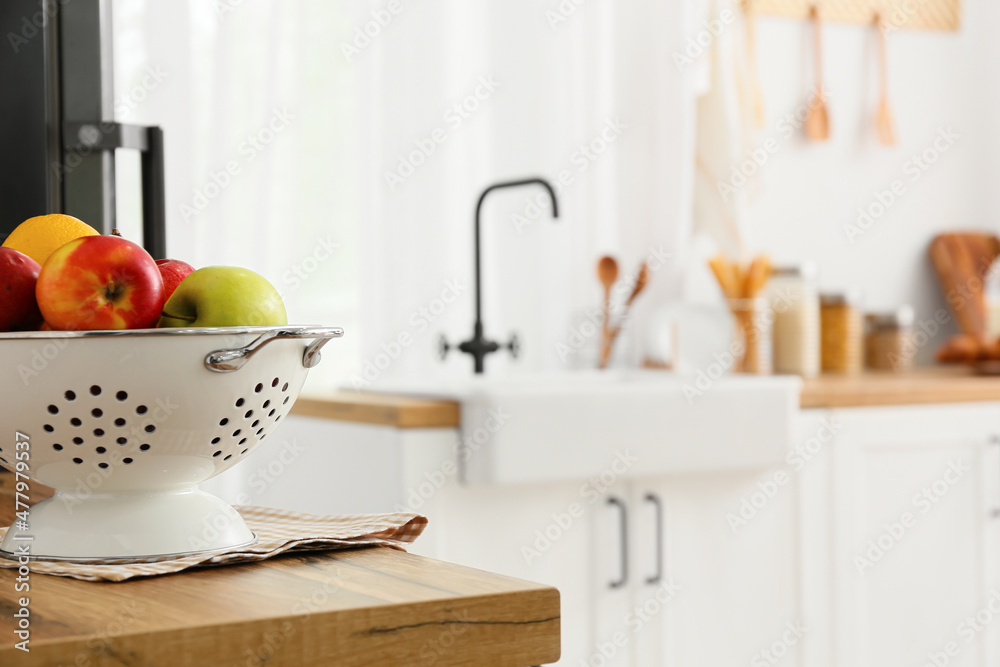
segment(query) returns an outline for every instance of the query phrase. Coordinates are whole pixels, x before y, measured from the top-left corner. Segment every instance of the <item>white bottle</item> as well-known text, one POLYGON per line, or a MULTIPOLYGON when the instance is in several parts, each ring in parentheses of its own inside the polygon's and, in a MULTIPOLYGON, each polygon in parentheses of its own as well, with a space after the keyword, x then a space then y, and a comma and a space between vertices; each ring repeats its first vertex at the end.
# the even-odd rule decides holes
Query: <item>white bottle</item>
POLYGON ((796 266, 776 267, 768 284, 768 295, 774 310, 773 339, 773 365, 775 374, 796 374, 806 377, 814 377, 820 373, 820 310, 815 263, 806 262, 796 266))

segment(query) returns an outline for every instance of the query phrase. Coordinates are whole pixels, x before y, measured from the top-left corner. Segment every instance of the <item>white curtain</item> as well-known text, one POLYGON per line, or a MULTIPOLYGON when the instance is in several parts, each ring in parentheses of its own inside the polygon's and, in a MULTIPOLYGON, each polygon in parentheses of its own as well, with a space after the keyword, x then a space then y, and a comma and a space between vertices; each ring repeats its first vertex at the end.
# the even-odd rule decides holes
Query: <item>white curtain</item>
MULTIPOLYGON (((615 254, 630 275, 647 256, 659 267, 632 324, 641 328, 645 308, 676 295, 690 208, 694 105, 690 75, 673 58, 683 48, 688 1, 640 0, 627 3, 519 0, 359 2, 236 0, 115 0, 116 95, 130 122, 162 124, 167 136, 169 254, 196 265, 235 264, 258 270, 283 291, 292 321, 344 325, 349 335, 331 347, 313 388, 470 373, 471 360, 454 355, 442 365, 435 355, 440 332, 454 343, 470 336, 473 318, 473 216, 477 194, 492 182, 538 175, 557 183, 563 174, 558 222, 538 189, 497 192, 488 199, 483 214, 483 299, 487 336, 504 341, 515 330, 524 342, 524 358, 515 366, 502 354, 489 358, 489 371, 560 369, 578 362, 564 351, 572 323, 602 298, 594 270, 600 254, 615 254), (157 66, 164 72, 149 91, 142 87, 157 66)), ((121 207, 126 217, 138 215, 133 187, 123 187, 121 207)), ((118 180, 127 186, 130 170, 123 168, 118 180)))
MULTIPOLYGON (((333 324, 356 330, 360 297, 358 238, 361 175, 357 167, 361 137, 358 132, 359 73, 344 60, 334 36, 349 33, 354 21, 342 4, 317 1, 213 0, 117 0, 113 1, 116 117, 127 122, 162 125, 165 129, 168 254, 198 267, 217 264, 244 266, 265 275, 283 295, 291 323, 333 324)), ((361 353, 361 340, 354 335, 330 346, 312 381, 331 384, 352 369, 361 353)), ((137 167, 130 170, 125 153, 119 165, 119 213, 125 228, 139 217, 137 167)))

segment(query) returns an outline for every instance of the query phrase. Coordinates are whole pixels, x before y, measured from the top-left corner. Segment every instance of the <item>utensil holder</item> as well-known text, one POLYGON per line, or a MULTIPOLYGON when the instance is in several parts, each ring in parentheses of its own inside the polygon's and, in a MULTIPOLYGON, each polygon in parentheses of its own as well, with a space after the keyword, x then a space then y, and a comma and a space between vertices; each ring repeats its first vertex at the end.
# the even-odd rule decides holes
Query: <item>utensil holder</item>
POLYGON ((739 373, 760 374, 769 374, 773 373, 772 348, 772 334, 774 319, 774 313, 767 298, 729 299, 729 306, 736 321, 736 340, 742 343, 741 347, 742 353, 734 361, 734 371, 739 373))

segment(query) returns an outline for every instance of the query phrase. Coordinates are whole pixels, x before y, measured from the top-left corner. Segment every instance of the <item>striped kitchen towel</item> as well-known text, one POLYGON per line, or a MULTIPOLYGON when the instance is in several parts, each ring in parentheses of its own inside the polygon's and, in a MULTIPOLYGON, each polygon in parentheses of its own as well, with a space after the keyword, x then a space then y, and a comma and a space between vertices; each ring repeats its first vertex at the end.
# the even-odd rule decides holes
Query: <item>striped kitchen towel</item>
MULTIPOLYGON (((299 551, 337 550, 371 546, 385 546, 402 550, 404 544, 413 542, 423 531, 427 524, 426 517, 409 513, 321 516, 276 509, 248 506, 235 506, 256 538, 255 542, 225 550, 178 556, 163 556, 140 560, 130 559, 107 559, 69 562, 33 559, 29 565, 32 572, 68 577, 84 580, 121 582, 132 578, 176 573, 191 568, 259 561, 288 552, 299 551)), ((18 562, 0 554, 0 569, 18 568, 18 562)), ((0 539, 4 534, 7 528, 0 528, 0 539)))

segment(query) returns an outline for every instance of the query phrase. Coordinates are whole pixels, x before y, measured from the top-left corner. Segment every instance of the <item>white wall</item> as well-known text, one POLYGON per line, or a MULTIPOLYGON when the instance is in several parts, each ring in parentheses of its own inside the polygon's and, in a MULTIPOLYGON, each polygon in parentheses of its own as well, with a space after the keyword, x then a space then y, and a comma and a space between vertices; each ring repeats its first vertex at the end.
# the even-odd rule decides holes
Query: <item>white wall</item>
MULTIPOLYGON (((776 259, 787 261, 812 258, 820 263, 821 285, 828 289, 861 289, 870 308, 887 309, 906 302, 917 308, 918 320, 928 318, 945 305, 925 253, 929 242, 937 232, 960 229, 1000 229, 995 184, 999 175, 996 162, 998 93, 996 71, 998 49, 995 28, 1000 20, 1000 5, 987 2, 963 2, 963 26, 958 33, 900 30, 888 35, 890 96, 900 141, 895 148, 878 145, 873 124, 878 98, 875 29, 843 24, 827 24, 824 33, 825 74, 833 138, 828 143, 806 143, 799 134, 786 142, 777 127, 781 116, 800 107, 813 80, 811 26, 803 22, 761 16, 757 21, 758 67, 768 118, 760 140, 773 135, 781 147, 769 160, 760 176, 748 186, 752 199, 748 221, 754 249, 770 251, 776 259), (906 190, 864 234, 851 243, 843 227, 857 222, 859 208, 876 202, 874 192, 888 189, 894 178, 904 182, 906 190), (940 128, 951 128, 960 138, 915 181, 908 160, 932 147, 940 128)), ((944 338, 941 334, 921 352, 925 359, 944 338)))

